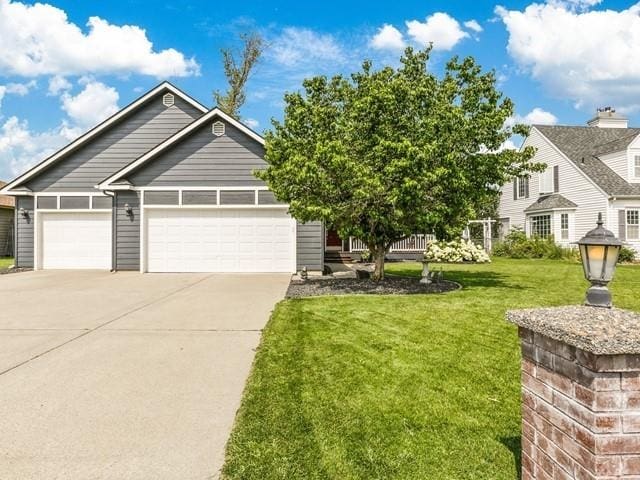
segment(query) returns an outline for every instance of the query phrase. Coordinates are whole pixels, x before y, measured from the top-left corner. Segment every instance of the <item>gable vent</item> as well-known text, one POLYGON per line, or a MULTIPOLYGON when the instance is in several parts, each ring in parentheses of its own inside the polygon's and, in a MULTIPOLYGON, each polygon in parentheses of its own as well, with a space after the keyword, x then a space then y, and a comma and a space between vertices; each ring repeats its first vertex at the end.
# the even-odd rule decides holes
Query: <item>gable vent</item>
POLYGON ((163 96, 163 104, 167 107, 173 106, 174 104, 174 95, 170 93, 168 93, 163 96))
POLYGON ((225 124, 219 121, 213 123, 212 128, 212 133, 217 136, 221 136, 225 134, 225 124))

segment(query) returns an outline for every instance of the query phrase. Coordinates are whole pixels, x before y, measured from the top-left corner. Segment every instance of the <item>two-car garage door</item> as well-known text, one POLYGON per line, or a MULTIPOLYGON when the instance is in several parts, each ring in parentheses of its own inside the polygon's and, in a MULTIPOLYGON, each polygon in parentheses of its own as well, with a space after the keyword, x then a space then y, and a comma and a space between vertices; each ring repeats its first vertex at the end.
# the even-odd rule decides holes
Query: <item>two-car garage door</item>
POLYGON ((149 209, 145 211, 146 221, 146 270, 151 272, 295 272, 295 222, 284 209, 192 209, 176 208, 172 209, 149 209))

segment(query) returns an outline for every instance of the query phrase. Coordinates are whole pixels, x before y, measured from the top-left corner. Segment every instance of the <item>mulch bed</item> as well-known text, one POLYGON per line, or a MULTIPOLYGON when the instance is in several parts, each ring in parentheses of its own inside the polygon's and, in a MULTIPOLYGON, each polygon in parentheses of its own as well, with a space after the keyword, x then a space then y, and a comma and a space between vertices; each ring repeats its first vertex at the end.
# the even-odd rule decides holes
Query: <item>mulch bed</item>
POLYGON ((375 282, 370 279, 336 278, 311 278, 306 281, 293 280, 290 284, 285 298, 291 298, 328 295, 376 294, 378 295, 443 293, 461 288, 459 284, 451 281, 443 280, 439 282, 425 285, 420 283, 418 278, 387 276, 382 282, 375 282))
POLYGON ((0 275, 15 273, 19 273, 27 271, 31 271, 33 269, 29 268, 13 267, 12 268, 2 269, 0 269, 0 275))

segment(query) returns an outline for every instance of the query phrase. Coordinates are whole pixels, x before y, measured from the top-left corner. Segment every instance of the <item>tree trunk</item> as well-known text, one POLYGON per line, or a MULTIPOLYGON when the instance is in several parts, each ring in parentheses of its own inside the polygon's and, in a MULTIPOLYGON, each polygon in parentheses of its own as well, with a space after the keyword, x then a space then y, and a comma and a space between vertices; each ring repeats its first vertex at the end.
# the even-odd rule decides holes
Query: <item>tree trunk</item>
POLYGON ((373 258, 374 256, 375 269, 373 273, 373 280, 377 282, 384 279, 384 265, 386 250, 384 247, 379 247, 372 250, 373 258))

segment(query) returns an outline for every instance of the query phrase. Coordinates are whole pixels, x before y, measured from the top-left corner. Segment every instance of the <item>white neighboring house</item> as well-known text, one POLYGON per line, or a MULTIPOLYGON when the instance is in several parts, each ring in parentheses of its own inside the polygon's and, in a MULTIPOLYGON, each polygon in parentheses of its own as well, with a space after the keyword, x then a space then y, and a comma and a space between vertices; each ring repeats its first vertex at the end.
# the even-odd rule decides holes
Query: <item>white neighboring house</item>
POLYGON ((520 177, 502 187, 499 211, 502 233, 516 227, 524 229, 528 235, 548 236, 553 235, 557 242, 567 246, 595 227, 597 216, 601 212, 607 228, 640 254, 640 128, 628 128, 626 119, 609 107, 598 111, 596 117, 589 121, 587 126, 555 126, 533 125, 522 147, 531 145, 537 149, 534 160, 548 165, 544 173, 535 173, 528 177, 520 177))

